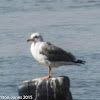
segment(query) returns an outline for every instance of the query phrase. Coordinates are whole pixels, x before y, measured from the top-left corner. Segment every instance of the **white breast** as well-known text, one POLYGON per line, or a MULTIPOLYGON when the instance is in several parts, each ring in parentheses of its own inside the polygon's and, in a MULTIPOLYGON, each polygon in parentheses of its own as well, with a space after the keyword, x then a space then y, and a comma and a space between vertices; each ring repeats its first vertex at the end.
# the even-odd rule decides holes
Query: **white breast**
POLYGON ((45 64, 45 62, 47 58, 45 55, 40 54, 41 48, 43 44, 41 42, 37 42, 35 45, 33 42, 30 49, 33 56, 39 63, 45 64))
POLYGON ((30 49, 33 56, 37 61, 37 55, 38 57, 39 50, 36 45, 37 44, 32 43, 31 48, 30 49))

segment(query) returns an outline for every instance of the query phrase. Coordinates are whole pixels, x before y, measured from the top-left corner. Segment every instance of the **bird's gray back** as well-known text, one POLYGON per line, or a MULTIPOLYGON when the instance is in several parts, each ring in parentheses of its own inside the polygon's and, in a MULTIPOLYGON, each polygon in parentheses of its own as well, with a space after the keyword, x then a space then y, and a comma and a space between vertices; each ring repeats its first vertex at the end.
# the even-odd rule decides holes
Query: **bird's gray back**
POLYGON ((56 46, 55 46, 48 42, 44 42, 43 47, 42 45, 42 49, 40 53, 46 56, 47 56, 47 57, 49 61, 60 61, 73 62, 75 60, 75 56, 69 52, 66 51, 56 46))

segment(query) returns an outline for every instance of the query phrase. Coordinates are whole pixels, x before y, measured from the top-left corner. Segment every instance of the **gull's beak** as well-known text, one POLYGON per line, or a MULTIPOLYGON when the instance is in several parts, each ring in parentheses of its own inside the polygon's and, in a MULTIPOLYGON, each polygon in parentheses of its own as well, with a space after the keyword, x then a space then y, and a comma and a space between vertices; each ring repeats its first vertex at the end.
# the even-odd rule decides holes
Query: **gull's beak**
POLYGON ((28 40, 27 38, 27 42, 31 41, 33 40, 29 38, 28 40))

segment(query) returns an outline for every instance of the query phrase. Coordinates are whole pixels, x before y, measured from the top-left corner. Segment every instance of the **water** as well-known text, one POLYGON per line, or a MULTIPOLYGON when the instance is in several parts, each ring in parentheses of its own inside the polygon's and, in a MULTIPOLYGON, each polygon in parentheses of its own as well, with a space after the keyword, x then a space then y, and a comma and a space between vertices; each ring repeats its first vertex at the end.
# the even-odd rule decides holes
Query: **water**
POLYGON ((100 98, 100 42, 100 0, 45 0, 0 0, 0 96, 4 95, 5 96, 17 96, 18 94, 18 84, 22 81, 32 79, 38 77, 46 76, 48 74, 47 67, 45 67, 34 60, 29 50, 31 43, 27 43, 26 40, 30 36, 32 32, 37 32, 41 33, 45 40, 51 42, 56 45, 62 47, 63 49, 71 51, 76 57, 82 59, 86 61, 86 64, 81 66, 65 66, 55 69, 52 70, 52 76, 58 76, 62 75, 67 76, 70 78, 71 84, 71 88, 70 88, 74 100, 99 100, 100 98))

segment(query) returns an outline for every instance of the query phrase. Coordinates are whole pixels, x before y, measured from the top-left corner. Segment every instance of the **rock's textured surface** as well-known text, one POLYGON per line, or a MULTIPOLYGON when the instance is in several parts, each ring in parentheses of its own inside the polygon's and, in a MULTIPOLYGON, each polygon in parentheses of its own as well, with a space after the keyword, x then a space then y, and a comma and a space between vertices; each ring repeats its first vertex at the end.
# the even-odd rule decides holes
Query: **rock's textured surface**
POLYGON ((69 89, 70 85, 69 78, 65 76, 58 76, 60 77, 55 77, 43 80, 38 78, 39 79, 28 80, 30 81, 25 81, 19 84, 19 89, 18 93, 19 91, 19 96, 20 96, 23 98, 18 100, 25 100, 23 99, 32 100, 72 100, 72 96, 70 91, 69 89))

